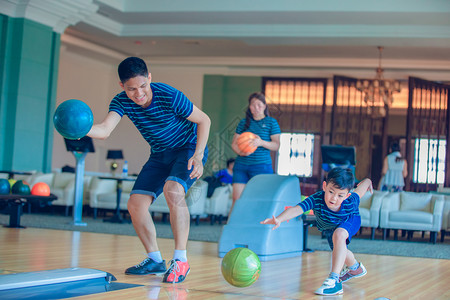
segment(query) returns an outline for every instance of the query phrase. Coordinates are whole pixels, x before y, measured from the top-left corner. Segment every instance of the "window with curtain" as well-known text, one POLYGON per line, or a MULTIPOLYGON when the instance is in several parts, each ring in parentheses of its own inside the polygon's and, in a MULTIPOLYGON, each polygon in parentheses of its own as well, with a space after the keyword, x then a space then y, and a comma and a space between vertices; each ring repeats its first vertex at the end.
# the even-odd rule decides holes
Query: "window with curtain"
POLYGON ((293 175, 307 177, 311 177, 313 174, 313 161, 314 139, 314 134, 292 133, 282 133, 280 136, 280 148, 278 152, 278 160, 277 173, 280 175, 293 175))
POLYGON ((446 140, 442 139, 426 139, 423 138, 419 139, 415 139, 414 148, 415 148, 414 155, 413 182, 417 183, 440 184, 444 184, 445 174, 446 146, 446 140))

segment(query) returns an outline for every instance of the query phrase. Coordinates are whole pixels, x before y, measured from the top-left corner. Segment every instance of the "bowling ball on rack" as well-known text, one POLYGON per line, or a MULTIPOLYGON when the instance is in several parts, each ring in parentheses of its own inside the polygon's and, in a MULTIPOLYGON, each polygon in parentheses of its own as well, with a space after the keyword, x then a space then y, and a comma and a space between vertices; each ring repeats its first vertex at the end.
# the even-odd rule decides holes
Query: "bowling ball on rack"
POLYGON ((13 185, 11 190, 13 194, 28 195, 30 195, 31 192, 30 187, 28 184, 24 183, 24 181, 23 180, 19 180, 13 185))
POLYGON ((38 182, 34 184, 31 190, 31 194, 33 195, 40 196, 50 196, 50 188, 47 183, 42 182, 38 182))
POLYGON ((8 180, 3 178, 1 178, 0 181, 0 194, 5 195, 10 193, 10 185, 8 180))

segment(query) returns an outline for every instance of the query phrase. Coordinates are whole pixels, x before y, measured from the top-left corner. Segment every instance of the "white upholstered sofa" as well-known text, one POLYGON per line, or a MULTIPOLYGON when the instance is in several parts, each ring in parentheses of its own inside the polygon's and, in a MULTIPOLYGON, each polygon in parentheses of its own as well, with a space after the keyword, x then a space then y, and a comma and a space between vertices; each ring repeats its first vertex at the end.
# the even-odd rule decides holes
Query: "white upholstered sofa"
POLYGON ((450 231, 450 195, 445 195, 444 198, 445 201, 444 206, 442 221, 441 236, 441 242, 444 242, 445 235, 450 231))
MULTIPOLYGON (((65 215, 68 216, 69 214, 69 209, 74 206, 75 186, 75 173, 57 172, 50 173, 41 173, 33 175, 29 180, 31 186, 38 182, 44 182, 48 184, 52 194, 56 195, 58 200, 52 201, 52 206, 61 206, 65 207, 65 215)), ((83 182, 83 204, 87 204, 89 200, 89 192, 92 176, 85 175, 83 182)))
MULTIPOLYGON (((108 179, 100 179, 97 175, 92 180, 89 191, 89 205, 93 210, 93 215, 95 219, 98 213, 98 209, 112 210, 116 209, 117 203, 117 181, 108 179)), ((122 187, 120 205, 120 211, 128 211, 127 206, 128 201, 131 192, 134 185, 134 181, 125 181, 125 179, 122 183, 122 187)))
POLYGON ((386 239, 386 233, 388 229, 396 229, 407 230, 409 233, 408 238, 411 237, 414 231, 430 231, 430 241, 435 243, 437 238, 437 234, 441 229, 442 221, 442 217, 444 209, 444 196, 436 194, 426 193, 404 192, 399 193, 390 193, 383 197, 380 215, 380 222, 379 226, 383 229, 383 239, 386 239))
MULTIPOLYGON (((198 226, 200 218, 205 214, 205 206, 207 193, 208 183, 203 180, 197 180, 191 187, 186 195, 186 202, 192 219, 196 219, 194 220, 198 226)), ((148 210, 152 213, 163 213, 163 222, 169 213, 169 210, 164 194, 160 194, 157 198, 152 204, 148 210)))
MULTIPOLYGON (((90 196, 89 203, 94 212, 94 218, 96 217, 99 209, 107 209, 111 210, 116 208, 117 199, 116 188, 116 180, 100 179, 96 176, 92 181, 89 192, 90 196)), ((193 217, 198 225, 200 217, 205 214, 205 203, 208 183, 202 180, 197 180, 189 190, 186 196, 186 200, 192 219, 193 217)), ((169 209, 163 194, 160 194, 155 200, 150 207, 149 210, 151 214, 159 213, 163 214, 163 221, 165 221, 167 216, 169 213, 169 209)), ((120 205, 120 211, 127 211, 127 205, 130 194, 134 184, 134 181, 123 181, 120 205)))
POLYGON ((379 225, 380 215, 380 211, 382 203, 382 199, 389 193, 387 192, 375 191, 372 193, 367 192, 360 200, 360 204, 359 208, 361 217, 361 227, 366 227, 371 228, 371 239, 373 240, 375 236, 375 232, 379 225))
POLYGON ((207 198, 206 199, 205 213, 209 215, 212 226, 217 219, 220 225, 222 220, 222 219, 228 216, 232 201, 232 186, 229 184, 224 186, 218 187, 215 189, 211 197, 207 198))

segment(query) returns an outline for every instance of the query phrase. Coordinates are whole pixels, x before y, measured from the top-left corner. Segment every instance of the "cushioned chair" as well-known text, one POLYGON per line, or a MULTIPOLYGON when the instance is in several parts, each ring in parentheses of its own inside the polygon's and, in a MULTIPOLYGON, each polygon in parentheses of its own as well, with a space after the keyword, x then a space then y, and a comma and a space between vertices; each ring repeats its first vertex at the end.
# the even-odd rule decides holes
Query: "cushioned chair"
MULTIPOLYGON (((105 209, 112 210, 116 209, 117 203, 117 180, 102 179, 94 177, 91 184, 89 191, 90 197, 89 204, 93 211, 94 218, 96 218, 98 213, 98 209, 105 209)), ((120 210, 128 211, 127 206, 128 200, 130 196, 130 193, 134 185, 134 181, 122 181, 122 190, 120 204, 120 210)))
MULTIPOLYGON (((19 180, 24 180, 29 183, 31 189, 36 182, 42 182, 46 183, 50 188, 51 186, 53 181, 54 175, 54 173, 48 173, 36 172, 31 175, 16 175, 14 179, 19 180)), ((27 205, 28 213, 31 213, 31 209, 32 203, 28 201, 27 205)))
POLYGON ((388 194, 387 192, 374 191, 372 194, 367 192, 361 199, 359 208, 361 217, 361 227, 367 227, 371 228, 371 239, 373 240, 375 236, 375 230, 379 227, 380 211, 382 202, 382 198, 388 194))
POLYGON ((51 193, 57 196, 57 200, 52 202, 52 206, 65 206, 65 215, 68 216, 70 207, 74 204, 75 179, 75 173, 56 173, 55 171, 52 182, 50 186, 51 193))
POLYGON ((445 201, 443 214, 442 221, 441 238, 441 242, 444 242, 445 235, 450 231, 450 195, 448 196, 444 196, 445 201))
MULTIPOLYGON (((65 215, 68 216, 70 207, 73 207, 74 203, 75 191, 75 173, 54 172, 52 181, 50 187, 51 193, 58 197, 58 199, 52 202, 52 205, 57 206, 65 206, 65 215)), ((83 182, 83 205, 89 204, 89 192, 92 176, 85 175, 83 182)))
MULTIPOLYGON (((207 192, 208 183, 202 180, 197 180, 191 187, 186 195, 186 201, 191 217, 195 219, 196 224, 198 225, 200 217, 205 214, 205 205, 207 192)), ((166 217, 170 212, 170 211, 163 193, 162 192, 152 204, 148 210, 152 213, 163 213, 163 223, 166 217)))
POLYGON ((210 216, 211 225, 213 225, 217 218, 220 225, 222 218, 229 216, 228 215, 232 200, 232 185, 226 185, 216 188, 210 198, 206 198, 205 213, 210 216))
POLYGON ((162 215, 162 221, 166 223, 166 219, 170 212, 170 211, 163 193, 162 193, 153 201, 154 202, 150 205, 149 210, 151 213, 153 217, 155 213, 161 213, 162 215))
POLYGON ((197 180, 191 187, 186 195, 186 200, 191 218, 194 218, 196 225, 199 225, 199 221, 201 216, 205 215, 205 206, 207 195, 208 183, 203 180, 197 180))
POLYGON ((17 180, 22 180, 27 182, 30 186, 30 187, 36 182, 35 179, 39 176, 43 174, 42 172, 38 172, 34 170, 30 171, 25 171, 31 173, 31 175, 27 175, 17 174, 14 175, 14 180, 19 181, 17 180))
POLYGON ((43 182, 50 186, 51 187, 53 182, 54 174, 55 173, 37 173, 32 175, 29 182, 31 187, 38 182, 43 182))
POLYGON ((413 231, 430 231, 430 241, 435 243, 437 238, 437 233, 441 230, 442 218, 444 206, 444 199, 442 195, 426 193, 401 192, 399 193, 390 193, 383 197, 380 218, 380 226, 383 230, 383 239, 386 238, 387 229, 400 229, 409 231, 408 238, 412 237, 413 231))

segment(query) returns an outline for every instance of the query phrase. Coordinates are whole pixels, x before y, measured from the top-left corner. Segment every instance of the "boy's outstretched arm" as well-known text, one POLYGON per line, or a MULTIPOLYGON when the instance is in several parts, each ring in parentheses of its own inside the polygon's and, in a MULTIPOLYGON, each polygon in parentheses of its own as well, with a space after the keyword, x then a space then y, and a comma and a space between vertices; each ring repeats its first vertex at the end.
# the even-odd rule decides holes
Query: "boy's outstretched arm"
POLYGON ((353 192, 358 194, 361 199, 368 190, 371 193, 373 193, 372 181, 370 179, 366 178, 360 182, 353 192))
POLYGON ((262 224, 271 224, 276 225, 271 229, 273 230, 279 227, 282 222, 285 221, 289 220, 302 214, 303 213, 303 209, 298 205, 297 205, 284 210, 280 215, 276 216, 278 217, 272 216, 272 218, 268 218, 263 221, 259 222, 262 224))

